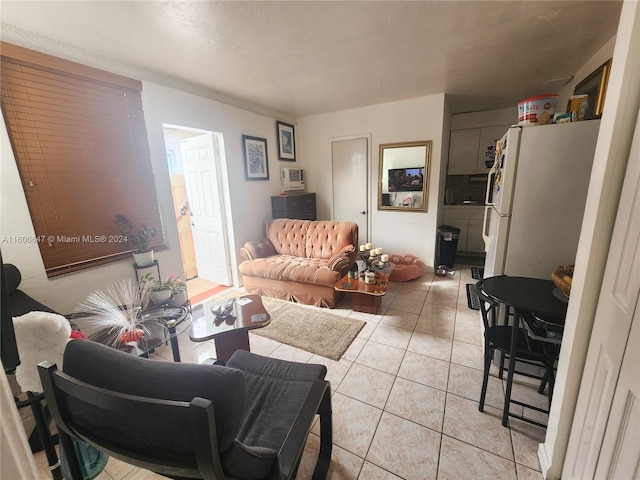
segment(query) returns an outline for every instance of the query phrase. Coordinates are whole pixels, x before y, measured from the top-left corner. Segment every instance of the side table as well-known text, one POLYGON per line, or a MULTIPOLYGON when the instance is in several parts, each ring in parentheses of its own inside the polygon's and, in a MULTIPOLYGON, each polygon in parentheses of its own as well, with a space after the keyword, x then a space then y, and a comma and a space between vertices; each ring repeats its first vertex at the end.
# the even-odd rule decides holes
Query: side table
POLYGON ((341 278, 335 285, 335 291, 344 292, 351 294, 353 303, 353 310, 366 313, 377 314, 381 303, 381 298, 386 294, 389 275, 391 271, 390 269, 388 273, 376 274, 376 284, 367 284, 362 277, 351 279, 346 275, 341 278))
POLYGON ((217 359, 225 362, 239 349, 250 351, 248 330, 264 327, 270 323, 270 316, 266 310, 259 295, 246 295, 235 299, 232 315, 226 318, 217 318, 211 311, 211 306, 224 301, 213 301, 194 307, 193 313, 194 317, 189 337, 193 342, 201 342, 214 339, 217 359))

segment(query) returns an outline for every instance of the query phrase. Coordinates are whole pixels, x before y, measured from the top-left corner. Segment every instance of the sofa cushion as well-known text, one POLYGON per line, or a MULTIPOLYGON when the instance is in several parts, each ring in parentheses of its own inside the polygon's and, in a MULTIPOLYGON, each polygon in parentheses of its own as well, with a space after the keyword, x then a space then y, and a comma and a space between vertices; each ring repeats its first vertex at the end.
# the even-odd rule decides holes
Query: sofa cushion
POLYGON ((270 240, 278 254, 283 255, 288 255, 296 257, 307 257, 306 248, 307 233, 309 226, 312 222, 308 220, 276 219, 266 222, 266 237, 270 240))
POLYGON ((306 241, 306 256, 316 258, 329 259, 348 245, 357 245, 357 224, 350 222, 324 221, 315 221, 309 226, 306 241))
POLYGON ((260 356, 243 350, 237 350, 227 362, 227 366, 242 371, 246 382, 247 401, 244 420, 234 445, 225 459, 225 467, 230 474, 234 474, 238 478, 266 478, 267 468, 271 459, 269 450, 279 450, 290 433, 300 410, 304 405, 308 395, 316 380, 324 380, 327 370, 324 365, 293 362, 260 356))
POLYGON ((275 255, 270 257, 246 261, 240 264, 239 270, 242 275, 280 280, 329 286, 333 288, 340 277, 340 273, 333 271, 328 268, 328 260, 324 260, 319 258, 306 258, 287 255, 275 255))
POLYGON ((323 380, 327 372, 325 365, 300 363, 265 357, 242 350, 237 350, 227 362, 228 367, 243 371, 246 383, 247 401, 244 420, 236 439, 247 445, 276 449, 282 445, 315 380, 323 380))
POLYGON ((270 473, 277 459, 277 452, 271 448, 247 446, 237 440, 235 440, 231 446, 224 454, 224 469, 227 474, 235 478, 240 478, 244 480, 258 480, 266 478, 270 473))

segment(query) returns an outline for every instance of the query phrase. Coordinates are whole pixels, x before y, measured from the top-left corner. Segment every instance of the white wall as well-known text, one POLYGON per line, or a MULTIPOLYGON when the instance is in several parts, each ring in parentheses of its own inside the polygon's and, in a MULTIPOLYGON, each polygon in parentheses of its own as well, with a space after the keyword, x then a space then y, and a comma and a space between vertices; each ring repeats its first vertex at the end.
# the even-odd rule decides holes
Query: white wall
POLYGON ((445 95, 441 94, 331 113, 299 118, 297 127, 299 164, 305 171, 307 190, 316 194, 318 220, 328 220, 332 218, 331 138, 370 134, 372 139, 371 154, 372 187, 369 200, 371 216, 371 237, 369 241, 391 253, 411 253, 421 258, 428 265, 433 265, 435 248, 441 176, 444 105, 445 95), (429 180, 428 212, 377 211, 379 144, 430 139, 433 143, 429 180))
MULTIPOLYGON (((234 222, 228 229, 230 233, 229 257, 231 262, 234 284, 238 284, 236 253, 246 241, 261 238, 264 234, 264 221, 271 218, 270 197, 279 193, 277 150, 275 134, 275 119, 178 90, 143 81, 143 100, 152 160, 167 249, 156 252, 163 276, 170 273, 183 274, 176 223, 173 207, 162 125, 168 123, 223 132, 227 163, 221 168, 226 181, 224 191, 227 211, 234 222), (242 133, 267 138, 271 181, 245 181, 241 137, 242 133)), ((6 238, 1 245, 3 261, 17 265, 24 277, 19 287, 41 302, 62 313, 69 313, 91 293, 104 287, 107 283, 126 278, 135 278, 131 259, 54 278, 47 278, 37 245, 6 241, 11 237, 34 237, 34 231, 5 124, 1 118, 0 131, 1 164, 0 173, 0 238, 6 238)))
POLYGON ((616 38, 603 47, 576 75, 576 84, 613 55, 612 69, 600 127, 576 260, 576 265, 566 320, 553 399, 544 443, 539 446, 539 457, 543 476, 550 480, 572 477, 577 445, 590 441, 589 435, 600 435, 601 432, 587 432, 585 436, 569 439, 580 431, 588 398, 582 398, 576 410, 578 394, 581 383, 590 385, 596 373, 584 369, 598 303, 617 210, 640 101, 640 91, 638 79, 639 65, 640 8, 637 2, 624 2, 616 38), (568 450, 570 440, 574 448, 568 450))
POLYGON ((593 72, 608 60, 613 57, 614 48, 616 40, 616 36, 614 36, 575 74, 573 79, 566 85, 558 91, 559 97, 556 113, 566 111, 566 106, 569 99, 573 94, 575 87, 593 72))
MULTIPOLYGON (((234 284, 239 284, 238 273, 235 265, 242 259, 237 259, 238 250, 248 241, 264 238, 264 221, 271 219, 270 196, 280 193, 279 174, 279 166, 285 162, 279 162, 277 155, 276 130, 275 119, 172 88, 143 81, 143 99, 152 157, 166 157, 164 142, 163 123, 219 132, 223 134, 225 155, 222 161, 221 171, 223 180, 224 207, 232 224, 226 226, 229 237, 229 258, 232 268, 234 284), (267 139, 270 181, 246 181, 242 145, 242 134, 259 137, 267 139)), ((167 166, 155 172, 164 195, 168 195, 170 201, 170 186, 167 166)), ((176 228, 175 222, 170 226, 172 233, 176 228)))

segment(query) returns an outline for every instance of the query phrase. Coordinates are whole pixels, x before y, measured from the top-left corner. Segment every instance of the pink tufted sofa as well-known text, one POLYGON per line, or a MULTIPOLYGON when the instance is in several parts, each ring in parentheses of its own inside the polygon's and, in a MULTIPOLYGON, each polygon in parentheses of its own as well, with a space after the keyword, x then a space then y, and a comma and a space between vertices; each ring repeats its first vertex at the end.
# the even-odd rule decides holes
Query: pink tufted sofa
POLYGON ((338 298, 338 294, 333 287, 355 261, 358 242, 358 225, 350 222, 297 220, 291 219, 276 219, 266 222, 266 238, 255 242, 247 242, 240 251, 241 257, 245 259, 239 266, 245 288, 249 293, 296 301, 305 304, 335 308, 338 298))

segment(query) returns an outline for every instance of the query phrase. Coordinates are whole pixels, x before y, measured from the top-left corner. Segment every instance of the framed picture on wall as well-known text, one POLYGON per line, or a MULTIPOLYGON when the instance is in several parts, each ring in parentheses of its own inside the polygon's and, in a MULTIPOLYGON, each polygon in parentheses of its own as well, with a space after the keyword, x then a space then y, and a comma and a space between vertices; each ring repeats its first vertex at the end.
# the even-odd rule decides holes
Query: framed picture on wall
POLYGON ((575 86, 574 95, 587 94, 588 98, 587 108, 584 119, 601 118, 603 110, 610 71, 612 59, 608 60, 578 84, 575 86))
POLYGON ((269 180, 269 170, 267 148, 267 139, 245 135, 242 135, 244 157, 245 177, 247 181, 260 180, 269 180))
POLYGON ((283 161, 296 161, 295 152, 295 141, 294 126, 280 121, 276 121, 277 129, 278 146, 279 154, 279 159, 283 161))

